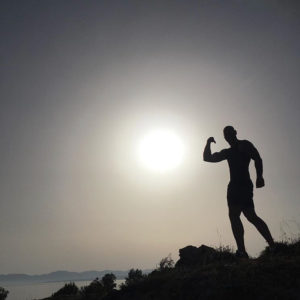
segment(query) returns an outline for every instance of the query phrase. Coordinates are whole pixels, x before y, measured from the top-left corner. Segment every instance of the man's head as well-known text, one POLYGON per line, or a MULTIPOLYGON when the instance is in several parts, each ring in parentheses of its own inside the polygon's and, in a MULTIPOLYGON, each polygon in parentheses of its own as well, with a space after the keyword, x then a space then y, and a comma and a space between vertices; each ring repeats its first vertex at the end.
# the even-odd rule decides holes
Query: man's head
POLYGON ((223 131, 225 140, 231 145, 233 145, 237 140, 237 136, 236 138, 237 132, 234 128, 235 127, 230 126, 226 126, 223 131))

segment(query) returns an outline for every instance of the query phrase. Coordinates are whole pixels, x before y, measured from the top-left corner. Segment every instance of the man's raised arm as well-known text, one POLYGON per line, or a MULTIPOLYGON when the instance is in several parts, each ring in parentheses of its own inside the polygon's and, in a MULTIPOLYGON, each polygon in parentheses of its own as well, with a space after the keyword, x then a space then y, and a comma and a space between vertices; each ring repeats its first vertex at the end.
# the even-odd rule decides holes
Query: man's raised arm
POLYGON ((219 162, 226 159, 226 150, 222 150, 221 152, 216 152, 212 154, 211 151, 211 143, 216 143, 213 137, 210 137, 207 141, 207 143, 204 149, 203 156, 203 160, 207 162, 219 162))

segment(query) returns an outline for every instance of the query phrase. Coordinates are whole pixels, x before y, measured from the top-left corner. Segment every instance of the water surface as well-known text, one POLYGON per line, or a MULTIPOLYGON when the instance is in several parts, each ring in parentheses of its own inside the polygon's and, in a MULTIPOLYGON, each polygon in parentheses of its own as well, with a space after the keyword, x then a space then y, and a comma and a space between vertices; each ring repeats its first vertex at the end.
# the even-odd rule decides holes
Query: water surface
MULTIPOLYGON (((71 281, 66 281, 64 282, 51 282, 45 283, 23 284, 16 284, 12 283, 8 284, 1 284, 0 286, 4 287, 5 289, 9 291, 8 297, 5 299, 10 300, 27 300, 40 299, 51 296, 55 292, 65 285, 65 283, 69 283, 71 281)), ((79 288, 83 286, 89 285, 91 281, 76 281, 75 283, 79 288)), ((125 280, 116 280, 118 286, 125 280)))

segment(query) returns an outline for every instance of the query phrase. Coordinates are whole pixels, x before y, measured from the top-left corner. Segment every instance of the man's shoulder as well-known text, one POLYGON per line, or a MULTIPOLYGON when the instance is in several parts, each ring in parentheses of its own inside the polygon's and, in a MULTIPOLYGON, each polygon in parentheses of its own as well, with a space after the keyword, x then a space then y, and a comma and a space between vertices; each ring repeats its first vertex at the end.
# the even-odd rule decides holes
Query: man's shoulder
POLYGON ((241 140, 239 146, 240 151, 248 153, 253 159, 258 153, 256 148, 255 147, 250 141, 246 140, 241 140))
POLYGON ((230 154, 231 148, 225 148, 221 150, 220 153, 224 155, 224 156, 228 156, 229 152, 230 154))
POLYGON ((246 148, 250 149, 254 147, 254 146, 250 141, 246 140, 239 140, 239 145, 245 148, 246 148))
POLYGON ((248 140, 239 140, 239 142, 243 144, 247 144, 252 145, 252 143, 248 140))

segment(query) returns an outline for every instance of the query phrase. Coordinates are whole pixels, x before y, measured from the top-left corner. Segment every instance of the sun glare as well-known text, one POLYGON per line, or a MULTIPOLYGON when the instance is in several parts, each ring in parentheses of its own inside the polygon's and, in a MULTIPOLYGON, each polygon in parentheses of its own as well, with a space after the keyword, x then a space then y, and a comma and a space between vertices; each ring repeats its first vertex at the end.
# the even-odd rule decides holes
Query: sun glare
POLYGON ((184 154, 184 146, 182 140, 173 132, 169 130, 155 130, 143 137, 139 144, 138 151, 139 160, 142 164, 150 169, 161 172, 173 169, 178 166, 182 162, 184 154))

